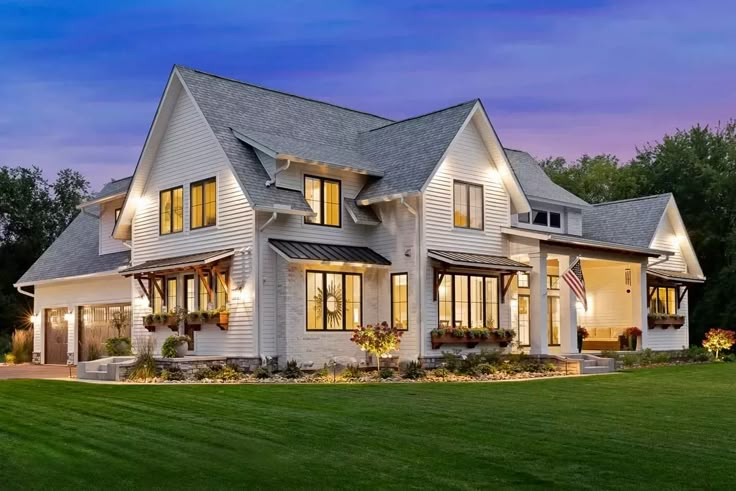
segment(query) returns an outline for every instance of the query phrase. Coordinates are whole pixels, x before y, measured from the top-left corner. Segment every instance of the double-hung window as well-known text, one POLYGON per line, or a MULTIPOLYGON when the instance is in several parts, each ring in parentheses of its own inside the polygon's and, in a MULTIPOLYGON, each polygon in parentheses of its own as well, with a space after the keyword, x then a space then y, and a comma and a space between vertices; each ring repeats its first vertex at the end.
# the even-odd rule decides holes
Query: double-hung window
POLYGON ((191 229, 201 228, 216 225, 217 215, 216 208, 217 198, 216 177, 190 184, 190 225, 191 229))
POLYGON ((490 328, 498 328, 499 310, 498 277, 492 276, 487 276, 460 274, 445 274, 442 278, 438 291, 439 316, 440 326, 468 327, 475 328, 483 327, 490 328))
POLYGON ((341 186, 340 181, 331 179, 311 176, 304 176, 304 190, 305 198, 316 215, 312 217, 305 217, 305 223, 337 227, 341 227, 341 205, 340 207, 341 186))
POLYGON ((349 273, 314 271, 306 271, 306 329, 310 331, 317 330, 335 331, 340 330, 351 330, 362 324, 362 275, 355 273, 349 273))
POLYGON ((561 215, 559 212, 555 212, 544 210, 533 209, 531 213, 531 219, 530 217, 530 213, 524 213, 518 214, 517 218, 519 223, 530 224, 553 228, 561 228, 561 215))
POLYGON ((160 192, 159 202, 160 212, 160 234, 163 235, 180 232, 183 230, 183 187, 179 187, 168 189, 160 192))
POLYGON ((482 186, 459 181, 455 181, 453 187, 454 200, 453 209, 453 223, 456 228, 463 228, 479 230, 483 230, 483 188, 482 186))
POLYGON ((395 273, 391 275, 391 318, 394 326, 398 329, 408 329, 408 273, 395 273))

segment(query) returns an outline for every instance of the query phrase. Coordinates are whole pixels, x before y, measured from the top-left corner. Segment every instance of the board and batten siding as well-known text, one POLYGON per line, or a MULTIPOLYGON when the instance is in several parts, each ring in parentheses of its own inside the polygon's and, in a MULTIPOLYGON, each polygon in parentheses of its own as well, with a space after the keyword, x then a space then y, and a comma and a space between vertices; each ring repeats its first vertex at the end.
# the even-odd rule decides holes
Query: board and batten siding
MULTIPOLYGON (((39 314, 39 321, 34 324, 34 352, 44 353, 45 319, 45 309, 64 308, 74 314, 74 320, 68 327, 68 353, 74 353, 74 362, 77 362, 77 344, 78 337, 76 327, 78 323, 77 314, 79 306, 105 304, 131 303, 130 280, 115 273, 108 276, 71 281, 62 281, 49 284, 37 285, 35 289, 34 308, 35 313, 39 314)), ((42 354, 42 363, 46 362, 42 354)))
POLYGON ((99 231, 99 254, 102 255, 118 252, 123 252, 129 250, 123 243, 123 241, 115 239, 111 236, 115 222, 115 210, 121 208, 123 203, 123 198, 103 204, 100 208, 99 231))
MULTIPOLYGON (((244 285, 244 291, 253 292, 252 254, 238 252, 254 244, 254 213, 208 125, 187 93, 181 90, 172 113, 135 212, 132 237, 133 246, 132 259, 134 265, 150 260, 232 248, 236 251, 230 271, 230 289, 244 285), (190 183, 215 176, 217 183, 217 226, 190 230, 190 183), (159 191, 183 185, 184 228, 182 232, 163 236, 159 235, 159 191)), ((257 356, 257 337, 253 322, 253 294, 235 303, 231 296, 229 331, 222 331, 215 327, 203 327, 201 331, 195 333, 195 353, 203 355, 257 356)), ((133 301, 133 337, 147 334, 142 324, 142 317, 151 311, 145 301, 133 301)), ((156 332, 157 350, 169 332, 156 332)), ((135 283, 133 287, 133 297, 139 300, 142 294, 135 283)))
MULTIPOLYGON (((471 121, 457 137, 424 192, 422 213, 424 218, 422 264, 424 271, 423 291, 424 301, 423 323, 425 327, 424 344, 424 356, 440 356, 443 349, 431 350, 430 330, 438 326, 438 303, 433 298, 433 269, 425 254, 428 249, 433 249, 503 256, 507 255, 508 247, 500 229, 510 225, 510 198, 502 182, 495 163, 489 154, 475 123, 471 121), (484 210, 484 226, 482 230, 455 229, 453 219, 453 182, 456 180, 483 185, 484 210)), ((500 326, 510 328, 510 311, 508 302, 500 305, 500 326)), ((484 347, 480 344, 476 351, 484 347)))

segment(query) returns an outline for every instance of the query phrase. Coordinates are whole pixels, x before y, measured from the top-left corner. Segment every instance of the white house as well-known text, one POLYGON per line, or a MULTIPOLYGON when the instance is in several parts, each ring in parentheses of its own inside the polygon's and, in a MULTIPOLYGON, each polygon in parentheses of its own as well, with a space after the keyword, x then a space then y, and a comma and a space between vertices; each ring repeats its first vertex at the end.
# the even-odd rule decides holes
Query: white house
POLYGON ((400 358, 432 360, 448 349, 476 350, 498 346, 495 336, 463 344, 438 343, 436 328, 464 327, 511 330, 517 334, 509 349, 538 354, 577 353, 577 325, 584 325, 591 335, 584 344, 586 350, 618 349, 622 330, 635 325, 643 330, 638 347, 667 350, 688 346, 687 287, 705 280, 672 195, 661 195, 592 206, 553 183, 528 153, 503 147, 479 99, 402 121, 397 121, 181 67, 174 66, 132 177, 109 183, 94 200, 82 204, 79 216, 17 283, 18 289, 34 296, 34 361, 41 363, 76 363, 94 356, 94 344, 111 335, 108 322, 114 312, 131 312, 133 342, 153 336, 158 346, 174 329, 192 335, 191 354, 226 357, 256 364, 266 357, 320 367, 334 357, 365 358, 349 340, 355 325, 388 321, 404 329, 400 358), (227 322, 145 327, 145 315, 175 308, 227 310, 227 322), (587 290, 587 312, 560 276, 579 257, 587 290))

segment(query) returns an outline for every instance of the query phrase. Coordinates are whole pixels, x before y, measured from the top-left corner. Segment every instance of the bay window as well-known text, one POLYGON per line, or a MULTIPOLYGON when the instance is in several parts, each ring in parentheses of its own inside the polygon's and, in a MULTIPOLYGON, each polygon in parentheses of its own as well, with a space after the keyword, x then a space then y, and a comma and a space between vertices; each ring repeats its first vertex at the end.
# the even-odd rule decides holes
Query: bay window
POLYGON ((325 272, 318 271, 306 271, 306 330, 338 331, 351 330, 362 324, 362 275, 355 273, 325 272))
POLYGON ((444 274, 438 289, 438 299, 439 325, 446 327, 497 328, 499 315, 498 278, 494 276, 490 276, 459 274, 444 274))

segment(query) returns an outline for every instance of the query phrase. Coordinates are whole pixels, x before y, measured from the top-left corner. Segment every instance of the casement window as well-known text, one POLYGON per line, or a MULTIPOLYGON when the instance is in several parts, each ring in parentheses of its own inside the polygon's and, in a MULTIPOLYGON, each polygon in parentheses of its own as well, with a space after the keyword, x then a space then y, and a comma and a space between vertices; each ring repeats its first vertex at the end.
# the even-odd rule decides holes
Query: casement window
POLYGON ((217 196, 216 178, 215 177, 190 184, 190 228, 194 229, 212 226, 216 225, 217 216, 217 196))
POLYGON ((391 275, 391 316, 393 327, 404 330, 408 329, 408 273, 395 273, 391 275))
POLYGON ((453 185, 454 205, 453 221, 456 228, 463 228, 483 230, 483 186, 472 184, 459 181, 455 181, 453 185))
MULTIPOLYGON (((561 228, 561 214, 557 212, 533 209, 531 213, 531 224, 536 225, 554 228, 561 228)), ((530 224, 530 213, 522 213, 517 215, 517 219, 519 223, 530 224)))
POLYGON ((183 230, 183 187, 179 187, 168 189, 160 192, 160 198, 159 202, 160 208, 160 234, 163 235, 180 232, 183 230))
POLYGON ((560 289, 559 282, 559 276, 553 275, 548 275, 547 278, 547 288, 550 290, 558 290, 560 289))
POLYGON ((488 276, 457 274, 444 274, 438 290, 439 318, 440 326, 498 328, 499 308, 498 278, 494 276, 488 276))
POLYGON ((203 277, 199 276, 199 309, 203 310, 212 309, 219 309, 227 307, 228 298, 226 286, 228 279, 227 273, 222 273, 222 279, 217 275, 213 273, 205 273, 203 277), (214 301, 210 301, 209 293, 207 287, 209 286, 213 291, 214 301))
POLYGON ((529 286, 530 278, 528 273, 521 273, 521 272, 517 274, 517 287, 520 288, 529 288, 529 286))
POLYGON ((319 330, 326 331, 336 331, 351 330, 362 324, 362 275, 355 273, 348 273, 313 271, 306 271, 306 330, 311 331, 319 330))
POLYGON ((163 308, 164 302, 164 298, 161 292, 163 292, 165 288, 164 282, 162 278, 156 278, 154 281, 155 285, 149 281, 149 291, 152 290, 153 292, 153 302, 152 309, 153 313, 161 313, 163 308))
POLYGON ((658 314, 677 315, 678 301, 677 288, 673 287, 650 287, 649 290, 650 297, 649 308, 649 313, 654 314, 658 314))
POLYGON ((340 181, 324 178, 309 176, 304 176, 304 192, 305 198, 316 215, 312 217, 305 217, 305 223, 337 227, 341 227, 341 185, 340 181))
POLYGON ((194 275, 184 275, 184 307, 187 311, 191 312, 197 310, 196 303, 196 286, 195 279, 194 275))

